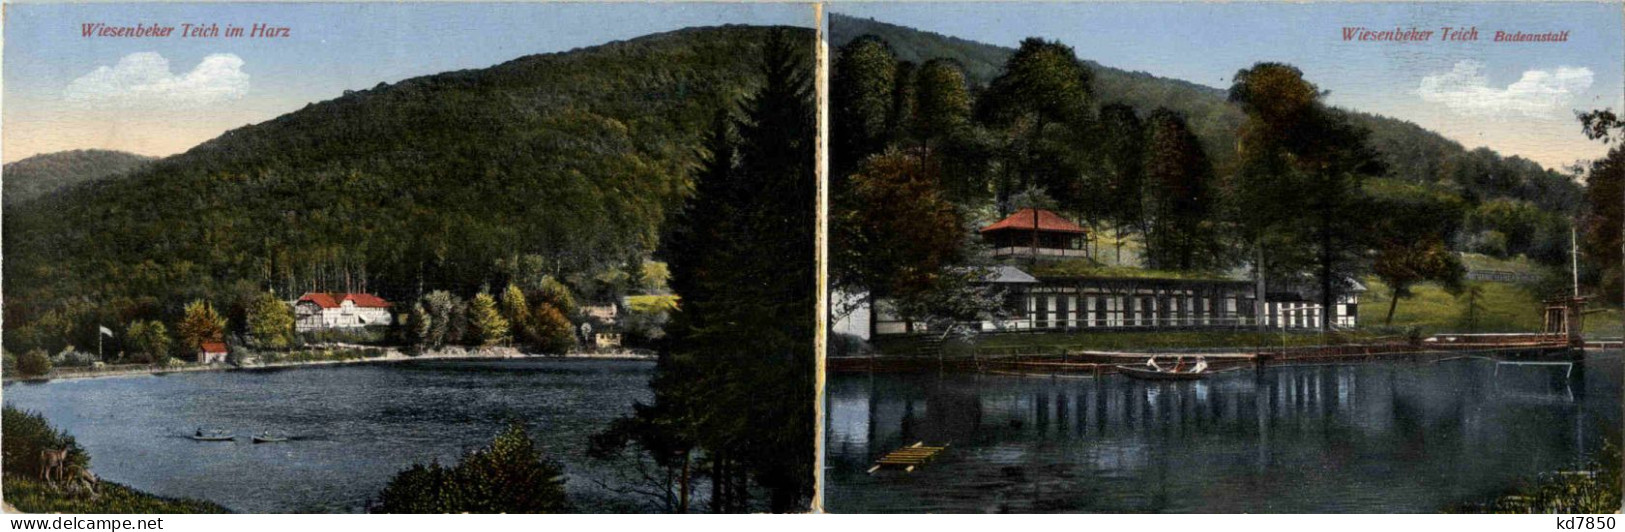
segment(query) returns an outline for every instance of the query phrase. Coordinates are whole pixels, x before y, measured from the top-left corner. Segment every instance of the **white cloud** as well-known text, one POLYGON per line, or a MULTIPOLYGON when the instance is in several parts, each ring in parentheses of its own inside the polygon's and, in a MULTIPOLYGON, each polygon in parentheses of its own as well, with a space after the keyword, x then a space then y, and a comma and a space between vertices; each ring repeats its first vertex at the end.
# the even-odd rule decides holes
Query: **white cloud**
POLYGON ((1485 64, 1475 61, 1466 60, 1456 63, 1451 71, 1423 77, 1417 92, 1424 101, 1443 105, 1460 113, 1472 115, 1496 115, 1517 114, 1534 118, 1569 118, 1570 102, 1578 95, 1590 88, 1594 80, 1594 74, 1589 68, 1560 66, 1553 70, 1529 70, 1524 72, 1519 80, 1503 88, 1490 86, 1484 73, 1485 64))
POLYGON ((249 75, 240 70, 245 61, 233 54, 212 54, 206 57, 191 71, 178 75, 171 73, 168 60, 154 51, 127 54, 113 67, 101 66, 69 83, 64 92, 66 101, 98 107, 176 107, 202 105, 240 99, 249 91, 249 75))

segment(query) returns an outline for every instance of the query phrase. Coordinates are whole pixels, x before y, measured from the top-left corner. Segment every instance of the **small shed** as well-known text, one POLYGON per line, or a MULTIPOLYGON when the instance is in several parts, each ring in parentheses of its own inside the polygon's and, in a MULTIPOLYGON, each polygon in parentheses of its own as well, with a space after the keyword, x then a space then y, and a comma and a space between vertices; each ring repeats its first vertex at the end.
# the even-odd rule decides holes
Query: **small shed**
POLYGON ((228 346, 223 342, 202 342, 197 357, 197 362, 201 364, 206 364, 225 363, 228 352, 228 346))

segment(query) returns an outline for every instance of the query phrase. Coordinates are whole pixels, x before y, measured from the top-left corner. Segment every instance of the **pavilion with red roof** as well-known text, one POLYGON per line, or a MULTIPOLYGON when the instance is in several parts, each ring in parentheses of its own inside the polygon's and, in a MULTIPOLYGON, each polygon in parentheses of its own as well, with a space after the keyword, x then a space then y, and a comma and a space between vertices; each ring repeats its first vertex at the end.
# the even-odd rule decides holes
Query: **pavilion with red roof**
POLYGON ((1032 208, 1024 208, 995 223, 980 229, 980 234, 993 248, 994 256, 1085 257, 1082 249, 1083 237, 1088 233, 1086 229, 1049 210, 1032 208))

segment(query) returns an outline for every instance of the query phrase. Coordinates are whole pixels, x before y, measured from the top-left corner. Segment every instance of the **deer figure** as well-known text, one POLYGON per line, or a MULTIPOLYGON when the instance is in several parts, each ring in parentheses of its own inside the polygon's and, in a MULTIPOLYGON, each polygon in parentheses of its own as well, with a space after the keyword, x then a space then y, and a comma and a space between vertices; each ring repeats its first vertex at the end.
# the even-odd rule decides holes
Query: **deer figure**
POLYGON ((49 482, 53 478, 53 472, 58 479, 65 474, 65 468, 67 460, 68 448, 62 449, 44 449, 41 451, 40 458, 41 469, 40 474, 41 480, 49 482))
POLYGON ((77 465, 68 465, 66 468, 66 480, 69 484, 69 487, 76 490, 81 489, 88 493, 92 498, 99 497, 96 487, 99 483, 99 478, 88 470, 81 466, 77 465))

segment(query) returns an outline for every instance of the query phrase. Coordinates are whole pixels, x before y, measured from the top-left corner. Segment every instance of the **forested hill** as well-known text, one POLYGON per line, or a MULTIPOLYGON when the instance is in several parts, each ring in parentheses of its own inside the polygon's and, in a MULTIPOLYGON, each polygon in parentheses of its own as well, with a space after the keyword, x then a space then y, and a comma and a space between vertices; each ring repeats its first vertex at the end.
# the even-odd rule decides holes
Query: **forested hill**
POLYGON ((151 314, 174 314, 190 298, 222 299, 227 291, 275 288, 284 298, 301 290, 362 288, 402 301, 423 288, 471 292, 483 284, 506 282, 517 256, 536 255, 548 275, 585 277, 638 262, 656 247, 663 222, 687 195, 701 135, 724 104, 733 109, 762 79, 760 48, 770 31, 792 31, 813 50, 811 29, 725 26, 693 28, 558 53, 526 56, 493 67, 442 73, 344 94, 260 124, 240 128, 123 178, 97 182, 11 209, 4 224, 6 328, 38 320, 50 312, 68 313, 80 329, 91 312, 116 323, 151 314))
POLYGON ((93 149, 56 152, 32 156, 3 165, 3 196, 5 205, 11 205, 40 197, 77 184, 123 174, 142 167, 155 159, 151 157, 118 151, 93 149))
MULTIPOLYGON (((1436 183, 1472 201, 1501 197, 1525 200, 1546 211, 1572 212, 1580 203, 1580 187, 1573 179, 1520 157, 1503 157, 1488 149, 1468 150, 1456 142, 1405 121, 1358 112, 1350 112, 1356 122, 1372 131, 1370 140, 1386 161, 1390 176, 1420 183, 1436 183)), ((1234 135, 1245 118, 1238 107, 1227 102, 1227 91, 1186 81, 1106 67, 1089 60, 1090 49, 1075 50, 1094 74, 1093 87, 1100 104, 1123 103, 1137 108, 1142 116, 1161 106, 1183 113, 1219 169, 1234 160, 1234 135)), ((990 45, 863 18, 832 14, 830 25, 831 46, 837 48, 861 36, 874 35, 888 43, 898 59, 919 64, 934 58, 949 58, 961 64, 973 91, 985 86, 1000 73, 1013 49, 990 45)))

